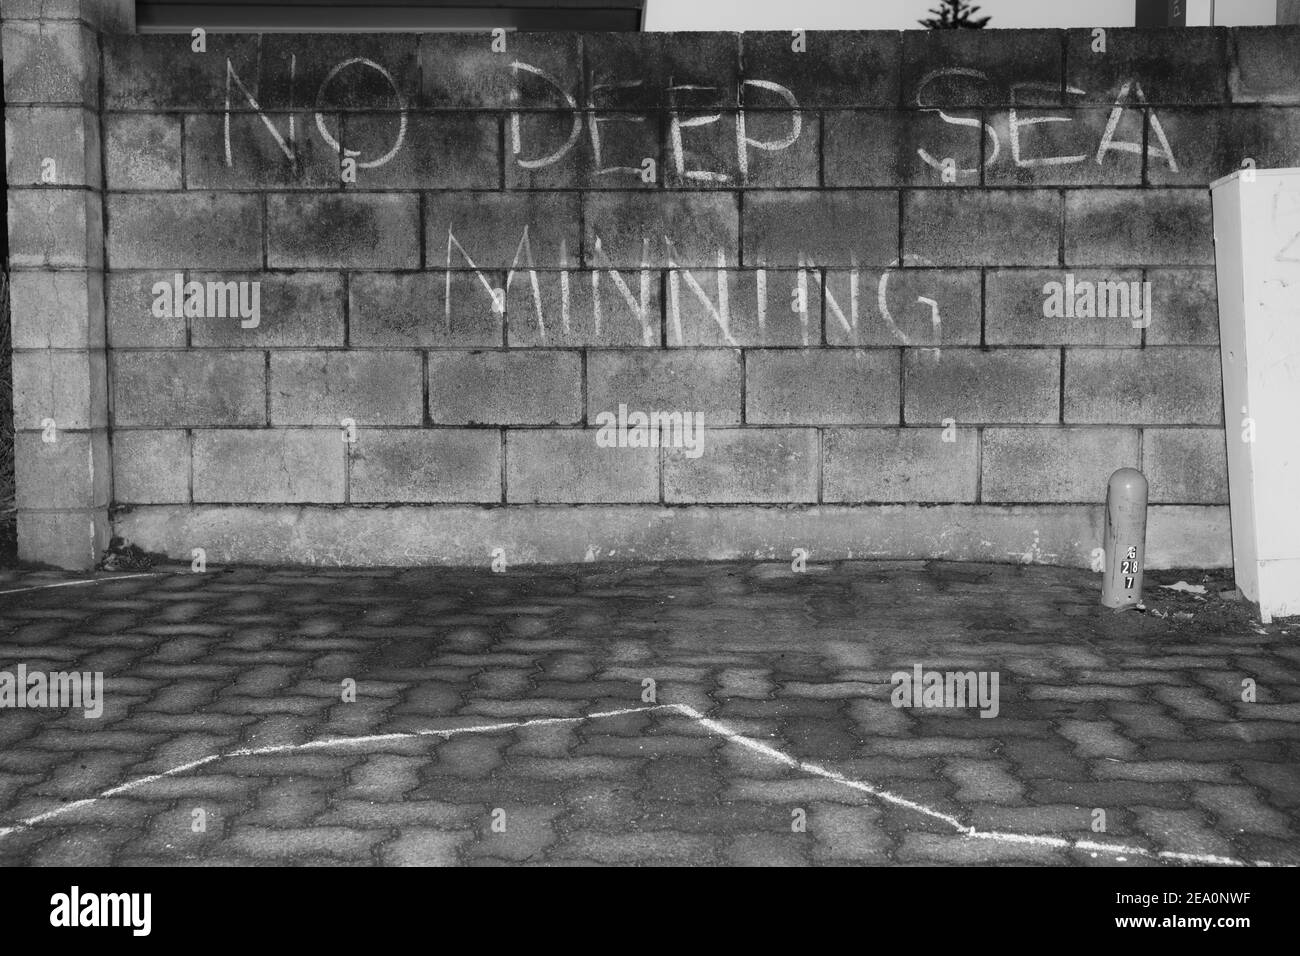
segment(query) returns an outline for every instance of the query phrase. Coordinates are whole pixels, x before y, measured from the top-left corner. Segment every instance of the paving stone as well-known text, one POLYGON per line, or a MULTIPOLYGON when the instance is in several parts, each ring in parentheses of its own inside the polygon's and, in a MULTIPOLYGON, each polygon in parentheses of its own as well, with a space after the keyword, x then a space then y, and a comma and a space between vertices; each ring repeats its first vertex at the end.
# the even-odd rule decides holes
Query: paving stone
POLYGON ((489 856, 517 862, 527 862, 541 857, 557 838, 553 822, 561 809, 556 807, 518 806, 511 804, 504 804, 492 808, 482 816, 478 830, 478 839, 466 852, 472 856, 489 856))
POLYGON ((454 866, 458 864, 458 849, 474 837, 471 830, 449 831, 416 827, 408 827, 392 842, 384 845, 381 850, 381 858, 387 865, 406 866, 454 866))
POLYGON ((1300 807, 1300 773, 1297 772, 1293 761, 1290 766, 1280 763, 1240 760, 1239 765, 1241 775, 1250 782, 1261 788, 1268 794, 1271 803, 1284 808, 1300 807))
POLYGON ((1233 847, 1228 839, 1212 830, 1205 815, 1195 810, 1172 810, 1148 807, 1134 807, 1133 811, 1137 818, 1138 828, 1150 838, 1160 849, 1171 852, 1232 857, 1236 855, 1233 847))
POLYGON ((241 826, 232 833, 227 842, 230 851, 258 857, 284 860, 296 857, 320 857, 345 860, 350 859, 363 861, 369 858, 373 846, 386 836, 385 831, 369 831, 338 827, 287 828, 247 827, 241 826))
POLYGON ((1231 778, 1230 768, 1222 765, 1192 763, 1188 761, 1109 761, 1103 760, 1093 762, 1095 772, 1099 778, 1157 781, 1183 781, 1194 780, 1214 782, 1228 782, 1231 778))
POLYGON ((753 867, 784 866, 809 866, 808 851, 809 840, 806 836, 794 833, 784 834, 757 833, 735 835, 724 850, 725 861, 732 865, 753 867))
POLYGON ((398 803, 377 803, 342 800, 335 802, 330 810, 322 814, 316 821, 322 825, 358 828, 421 827, 440 830, 468 830, 482 810, 477 806, 460 805, 438 801, 409 799, 398 803))
MULTIPOLYGON (((989 830, 1291 863, 1300 862, 1300 656, 1279 627, 1257 628, 1241 616, 1196 632, 1157 618, 1100 614, 1094 575, 1055 567, 856 562, 813 564, 804 576, 777 562, 539 568, 502 576, 485 569, 239 569, 204 575, 181 573, 84 589, 38 590, 0 607, 0 658, 46 669, 103 669, 108 707, 99 721, 60 711, 10 710, 0 720, 0 827, 147 775, 246 747, 269 751, 217 760, 67 810, 38 829, 0 836, 0 864, 255 865, 997 864, 1148 865, 1162 861, 963 836, 948 823, 872 794, 890 793, 989 830), (892 707, 890 674, 919 662, 927 668, 997 670, 1003 675, 997 720, 968 711, 892 707), (641 678, 654 677, 659 703, 682 702, 756 744, 745 746, 671 709, 593 718, 589 714, 643 708, 641 678), (1241 676, 1261 675, 1259 704, 1240 703, 1241 676), (1092 809, 1107 810, 1107 833, 1091 833, 1092 809), (491 832, 492 809, 506 810, 507 832, 491 832), (304 749, 296 746, 333 737, 367 739, 304 749), (430 732, 492 724, 501 728, 441 736, 430 732), (794 809, 807 812, 807 833, 790 830, 794 809), (357 681, 357 702, 343 702, 343 679, 357 681), (207 831, 192 832, 194 810, 207 813, 207 831), (859 790, 818 773, 862 783, 859 790)), ((54 573, 0 571, 4 588, 67 579, 54 573)), ((1153 589, 1148 602, 1183 600, 1153 589)))
POLYGON ((881 865, 889 862, 888 852, 891 841, 880 825, 880 812, 875 806, 843 806, 832 804, 814 805, 808 812, 808 832, 815 840, 814 858, 820 861, 841 860, 861 864, 881 865))
POLYGON ((947 776, 959 785, 955 798, 961 802, 1000 803, 1013 803, 1019 800, 1023 794, 1024 786, 1008 772, 1004 766, 996 762, 959 759, 948 759, 946 763, 947 776))
POLYGON ((1078 755, 1086 757, 1110 757, 1121 759, 1133 756, 1138 748, 1119 733, 1116 726, 1107 721, 1066 720, 1061 722, 1060 733, 1074 742, 1078 755))
POLYGON ((723 791, 723 799, 731 800, 735 799, 769 801, 793 805, 801 805, 815 801, 834 802, 855 805, 870 801, 868 796, 827 779, 818 777, 800 777, 796 779, 764 780, 740 778, 731 780, 728 788, 723 791))
MULTIPOLYGON (((1034 834, 1050 834, 1090 839, 1096 835, 1092 830, 1094 808, 1072 805, 1004 806, 982 806, 972 809, 971 818, 974 825, 981 830, 1034 834)), ((1122 828, 1117 828, 1116 812, 1109 809, 1106 820, 1107 832, 1123 832, 1122 828)))
POLYGON ((1243 786, 1224 786, 1206 785, 1193 788, 1192 799, 1197 805, 1213 814, 1218 824, 1236 832, 1248 831, 1254 833, 1261 833, 1287 840, 1294 839, 1295 834, 1287 815, 1265 805, 1251 788, 1243 786))
POLYGON ((569 835, 556 849, 558 855, 569 853, 607 863, 640 864, 706 865, 714 862, 716 852, 711 839, 696 835, 675 833, 668 831, 649 833, 632 832, 608 833, 589 831, 578 831, 569 835))
POLYGON ((346 799, 381 801, 401 801, 402 795, 420 784, 420 768, 428 764, 427 757, 407 757, 383 754, 370 756, 350 773, 350 785, 339 794, 346 799))
POLYGON ((990 840, 926 833, 906 833, 895 856, 900 863, 927 863, 987 865, 1004 862, 1063 865, 1065 861, 1064 850, 1019 843, 1006 843, 990 840))
POLYGON ((106 832, 101 828, 68 827, 41 844, 32 856, 30 865, 37 866, 70 867, 101 867, 114 865, 117 852, 121 844, 132 838, 129 830, 106 832))
POLYGON ((1153 696, 1183 718, 1219 720, 1227 716, 1229 711, 1223 704, 1210 698, 1207 693, 1198 688, 1174 687, 1156 687, 1153 692, 1153 696))
POLYGON ((241 824, 249 825, 293 828, 309 826, 325 813, 332 794, 332 785, 330 781, 308 777, 291 777, 273 780, 258 790, 254 808, 240 817, 241 824))

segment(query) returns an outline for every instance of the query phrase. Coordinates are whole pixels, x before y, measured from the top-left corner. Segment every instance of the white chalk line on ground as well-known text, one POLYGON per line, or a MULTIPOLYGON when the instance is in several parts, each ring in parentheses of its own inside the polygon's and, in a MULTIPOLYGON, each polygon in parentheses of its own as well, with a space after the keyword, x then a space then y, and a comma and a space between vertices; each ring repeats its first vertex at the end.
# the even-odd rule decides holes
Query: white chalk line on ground
POLYGON ((59 582, 0 591, 0 596, 44 589, 94 584, 98 584, 144 577, 161 576, 164 572, 145 573, 117 576, 109 578, 95 578, 73 581, 59 582))
POLYGON ((263 756, 308 750, 389 742, 432 736, 450 737, 463 734, 500 732, 542 726, 568 723, 668 709, 680 710, 679 705, 665 704, 646 707, 629 708, 572 717, 542 718, 501 723, 372 735, 329 738, 298 744, 285 744, 235 750, 222 754, 211 755, 176 766, 165 771, 136 779, 107 790, 97 796, 67 804, 0 829, 0 839, 18 831, 28 829, 77 809, 222 759, 263 756))
POLYGON ((389 742, 430 737, 451 737, 466 734, 495 733, 667 710, 675 711, 718 737, 791 768, 951 825, 956 835, 967 838, 1110 855, 1206 865, 1270 867, 1276 864, 1266 861, 1248 861, 1219 855, 1150 850, 1142 847, 1044 835, 979 830, 956 817, 814 763, 801 760, 759 740, 740 734, 721 722, 707 717, 688 705, 672 703, 614 710, 572 717, 552 717, 497 723, 372 735, 328 738, 299 744, 284 744, 242 749, 211 755, 113 787, 94 797, 79 800, 0 828, 0 839, 19 831, 30 829, 75 810, 219 760, 389 742))
POLYGON ((866 793, 882 801, 906 808, 950 825, 962 836, 1013 844, 1023 844, 1096 853, 1106 853, 1116 856, 1135 856, 1149 859, 1232 866, 1271 866, 1275 864, 1264 861, 1247 861, 1215 855, 1150 850, 1140 847, 1040 835, 1020 834, 1001 831, 981 831, 950 815, 861 781, 855 780, 816 764, 799 760, 762 742, 743 735, 685 705, 669 705, 706 728, 731 742, 767 756, 802 772, 829 780, 846 787, 866 793))

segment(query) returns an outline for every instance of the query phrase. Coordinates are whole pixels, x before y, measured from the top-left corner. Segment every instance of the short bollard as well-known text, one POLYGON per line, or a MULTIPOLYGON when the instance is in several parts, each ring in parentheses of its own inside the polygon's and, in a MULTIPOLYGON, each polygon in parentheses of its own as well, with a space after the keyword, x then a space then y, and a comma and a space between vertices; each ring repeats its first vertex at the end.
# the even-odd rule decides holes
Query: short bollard
POLYGON ((1104 538, 1105 566, 1102 595, 1102 605, 1119 611, 1140 605, 1145 557, 1145 538, 1148 482, 1139 470, 1122 467, 1109 478, 1106 502, 1104 538))

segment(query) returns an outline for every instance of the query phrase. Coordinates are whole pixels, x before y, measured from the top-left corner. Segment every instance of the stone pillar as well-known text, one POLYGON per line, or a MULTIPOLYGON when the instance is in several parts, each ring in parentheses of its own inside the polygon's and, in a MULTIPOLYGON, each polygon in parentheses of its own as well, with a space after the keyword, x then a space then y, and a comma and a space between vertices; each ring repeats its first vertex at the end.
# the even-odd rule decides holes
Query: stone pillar
POLYGON ((134 3, 125 0, 4 0, 2 7, 8 237, 11 277, 17 526, 19 559, 73 569, 92 568, 108 539, 111 481, 105 340, 103 197, 99 114, 100 32, 134 29, 134 3))

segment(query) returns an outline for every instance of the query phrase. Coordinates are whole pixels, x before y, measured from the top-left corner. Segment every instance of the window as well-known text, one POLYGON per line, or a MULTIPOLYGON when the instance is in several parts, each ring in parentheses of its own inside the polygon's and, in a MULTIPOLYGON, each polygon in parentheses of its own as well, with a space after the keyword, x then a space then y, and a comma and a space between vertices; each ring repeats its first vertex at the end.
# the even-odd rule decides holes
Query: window
POLYGON ((136 16, 138 32, 187 32, 200 26, 211 32, 338 32, 475 30, 501 27, 527 31, 640 31, 645 0, 514 0, 510 2, 475 2, 471 0, 380 0, 371 3, 360 0, 238 0, 222 3, 193 0, 138 0, 136 16))

